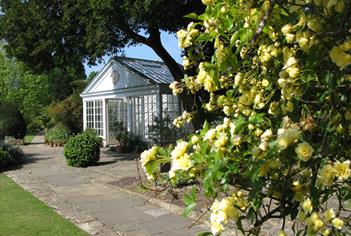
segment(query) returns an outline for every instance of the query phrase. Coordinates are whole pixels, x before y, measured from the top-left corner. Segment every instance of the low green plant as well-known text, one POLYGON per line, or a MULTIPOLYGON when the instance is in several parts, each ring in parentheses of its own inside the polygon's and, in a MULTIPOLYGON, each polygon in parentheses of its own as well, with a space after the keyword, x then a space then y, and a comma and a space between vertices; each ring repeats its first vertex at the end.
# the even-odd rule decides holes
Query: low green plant
POLYGON ((66 143, 66 142, 68 138, 68 131, 64 126, 60 125, 56 125, 56 126, 48 130, 48 131, 45 136, 45 141, 50 144, 53 145, 57 145, 61 146, 66 143))
POLYGON ((20 146, 24 144, 24 141, 21 139, 17 139, 13 137, 9 136, 6 136, 4 140, 4 144, 5 143, 12 146, 20 146))
POLYGON ((128 141, 128 139, 129 133, 127 129, 124 125, 123 122, 116 121, 112 124, 111 128, 111 132, 114 137, 115 137, 118 142, 120 146, 125 147, 128 141))
POLYGON ((0 143, 0 169, 6 167, 13 165, 20 164, 23 160, 24 156, 22 151, 18 148, 8 144, 1 142, 0 143))
POLYGON ((164 146, 162 145, 168 144, 175 141, 178 137, 179 139, 179 133, 178 135, 179 130, 176 129, 172 123, 174 121, 168 116, 162 118, 155 116, 153 120, 153 124, 149 127, 149 138, 155 143, 153 144, 164 146))
POLYGON ((23 116, 18 107, 16 103, 12 101, 0 99, 0 112, 1 110, 0 117, 0 140, 3 140, 5 136, 12 136, 16 138, 17 139, 23 139, 27 132, 26 123, 23 116))
POLYGON ((100 157, 100 146, 102 139, 95 134, 95 133, 91 131, 87 131, 72 137, 68 140, 65 146, 64 150, 64 154, 68 165, 76 167, 85 167, 90 166, 95 164, 99 161, 100 157))
POLYGON ((128 152, 141 152, 147 149, 148 148, 148 144, 141 139, 140 136, 139 136, 132 134, 129 133, 126 140, 125 141, 125 151, 128 152))

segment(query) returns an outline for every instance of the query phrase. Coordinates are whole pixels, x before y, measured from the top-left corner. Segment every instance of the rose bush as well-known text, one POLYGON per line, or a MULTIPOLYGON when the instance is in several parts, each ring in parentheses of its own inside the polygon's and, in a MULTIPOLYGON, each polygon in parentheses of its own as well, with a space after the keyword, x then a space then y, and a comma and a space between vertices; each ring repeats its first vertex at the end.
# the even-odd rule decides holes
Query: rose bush
MULTIPOLYGON (((189 137, 188 141, 180 140, 174 148, 167 149, 156 147, 142 154, 141 162, 149 179, 156 179, 160 175, 158 165, 168 162, 172 163, 169 178, 172 182, 184 173, 202 183, 205 196, 212 199, 211 216, 212 234, 221 234, 229 221, 235 222, 238 229, 245 234, 259 234, 262 225, 272 218, 282 219, 280 236, 286 234, 286 220, 292 221, 292 231, 298 235, 350 235, 351 183, 350 159, 351 154, 351 0, 291 0, 287 1, 269 0, 201 0, 208 7, 202 15, 189 14, 195 20, 185 29, 178 32, 179 44, 185 50, 184 65, 187 74, 182 83, 172 83, 173 93, 208 94, 202 107, 207 111, 224 117, 223 122, 215 127, 205 122, 203 129, 189 137)), ((194 111, 188 111, 175 121, 176 128, 189 121, 194 111)), ((192 209, 196 203, 194 198, 190 205, 192 209)))

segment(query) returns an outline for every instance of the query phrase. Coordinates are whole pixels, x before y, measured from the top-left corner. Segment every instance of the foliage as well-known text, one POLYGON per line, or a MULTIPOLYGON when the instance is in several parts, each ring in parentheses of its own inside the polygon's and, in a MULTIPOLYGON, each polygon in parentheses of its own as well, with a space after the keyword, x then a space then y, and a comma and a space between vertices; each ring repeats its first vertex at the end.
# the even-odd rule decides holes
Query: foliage
POLYGON ((27 130, 25 121, 15 102, 10 101, 6 100, 0 99, 0 112, 1 110, 0 117, 0 141, 1 139, 2 141, 5 136, 12 136, 16 138, 17 139, 23 139, 25 135, 27 130))
POLYGON ((67 142, 64 149, 64 154, 66 158, 68 165, 76 167, 85 167, 89 166, 94 165, 99 161, 100 157, 100 146, 102 139, 95 134, 95 133, 91 131, 87 131, 80 134, 71 137, 67 142))
POLYGON ((45 141, 50 144, 53 145, 57 145, 61 146, 66 143, 66 142, 68 138, 68 131, 66 127, 62 125, 59 124, 49 129, 45 135, 45 141))
POLYGON ((1 142, 0 143, 0 169, 6 167, 19 164, 23 161, 24 156, 22 150, 17 147, 1 142))
POLYGON ((0 41, 0 97, 6 99, 13 101, 17 104, 27 123, 29 124, 42 112, 44 107, 48 104, 51 99, 48 85, 49 80, 47 76, 32 74, 23 64, 16 60, 8 57, 3 48, 3 45, 0 41))
POLYGON ((127 143, 129 133, 127 129, 123 123, 124 122, 114 121, 111 126, 110 129, 111 134, 116 138, 120 146, 126 146, 126 141, 127 143))
POLYGON ((89 83, 93 80, 98 73, 97 71, 94 71, 90 72, 90 73, 87 78, 86 81, 89 83))
MULTIPOLYGON (((182 83, 172 84, 173 92, 195 94, 203 89, 209 93, 210 100, 202 105, 209 112, 222 113, 225 117, 222 123, 214 127, 204 124, 202 129, 187 140, 179 140, 173 150, 154 147, 142 153, 141 163, 149 179, 158 179, 160 163, 171 162, 170 179, 177 179, 177 172, 186 172, 195 176, 202 184, 205 196, 212 199, 211 216, 212 234, 221 234, 229 221, 234 221, 241 233, 259 235, 262 226, 274 218, 280 218, 282 223, 280 235, 286 235, 286 220, 292 220, 292 229, 295 235, 350 235, 351 172, 350 168, 351 148, 351 75, 350 0, 328 1, 266 1, 202 0, 207 7, 203 15, 190 14, 194 21, 188 28, 177 33, 181 47, 186 48, 186 56, 183 63, 188 72, 182 83)), ((177 125, 187 122, 192 113, 187 113, 177 120, 177 125)), ((196 198, 191 198, 190 205, 196 204, 196 198)))
POLYGON ((79 95, 87 85, 87 80, 75 80, 70 83, 70 86, 73 90, 73 94, 63 100, 56 102, 51 103, 46 109, 46 113, 49 120, 48 126, 50 126, 58 124, 62 124, 68 129, 70 134, 77 133, 81 132, 83 128, 82 124, 83 116, 83 105, 81 97, 79 95))
POLYGON ((7 136, 6 138, 5 136, 4 143, 12 146, 20 146, 24 144, 24 139, 28 136, 25 136, 23 140, 21 139, 16 139, 10 136, 7 136))
POLYGON ((51 235, 62 236, 66 235, 75 236, 86 236, 88 234, 81 230, 75 225, 68 220, 60 216, 51 208, 31 194, 30 192, 26 191, 4 174, 0 174, 0 184, 1 188, 0 195, 1 202, 0 207, 0 220, 1 224, 0 231, 0 235, 25 235, 29 236, 44 235, 51 235))
POLYGON ((29 144, 33 141, 34 137, 34 135, 28 134, 24 137, 23 142, 23 144, 29 144))
POLYGON ((152 141, 157 145, 163 145, 168 143, 173 142, 179 137, 177 131, 172 123, 173 122, 170 117, 164 117, 162 118, 155 116, 153 121, 153 125, 149 128, 149 136, 152 141))
POLYGON ((150 46, 163 60, 170 68, 176 78, 180 79, 182 72, 176 62, 164 48, 160 39, 160 30, 171 32, 177 31, 181 26, 185 26, 189 21, 184 15, 193 12, 201 12, 204 8, 199 0, 182 1, 152 0, 142 0, 134 1, 130 0, 116 1, 111 0, 103 1, 68 1, 64 2, 43 0, 22 1, 18 0, 2 0, 0 4, 2 12, 0 16, 0 37, 6 40, 8 44, 6 48, 8 52, 37 71, 47 71, 53 68, 66 68, 66 74, 72 74, 70 70, 75 70, 74 74, 79 74, 82 67, 82 62, 87 56, 91 64, 105 55, 121 52, 124 47, 131 44, 144 44, 150 46))
POLYGON ((137 152, 139 153, 147 149, 148 148, 148 144, 142 140, 139 136, 129 133, 127 138, 125 142, 125 152, 137 152))

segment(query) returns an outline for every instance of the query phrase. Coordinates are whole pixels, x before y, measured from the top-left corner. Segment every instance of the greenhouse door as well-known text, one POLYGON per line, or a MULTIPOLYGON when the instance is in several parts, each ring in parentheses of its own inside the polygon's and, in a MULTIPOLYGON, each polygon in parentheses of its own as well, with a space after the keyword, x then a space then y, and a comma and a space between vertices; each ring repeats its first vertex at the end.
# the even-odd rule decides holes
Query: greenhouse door
POLYGON ((127 103, 122 100, 124 99, 110 99, 112 100, 107 100, 108 116, 108 137, 107 144, 109 145, 113 144, 117 144, 117 141, 114 136, 113 129, 113 128, 116 124, 116 122, 123 122, 124 127, 127 127, 128 123, 127 114, 128 116, 127 109, 127 103))

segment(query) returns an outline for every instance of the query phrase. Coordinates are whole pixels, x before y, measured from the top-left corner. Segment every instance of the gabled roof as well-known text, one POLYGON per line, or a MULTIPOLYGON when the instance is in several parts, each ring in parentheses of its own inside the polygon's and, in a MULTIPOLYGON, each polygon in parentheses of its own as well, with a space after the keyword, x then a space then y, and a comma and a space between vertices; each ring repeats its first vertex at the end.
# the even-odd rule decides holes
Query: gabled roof
POLYGON ((152 80, 152 82, 159 84, 168 84, 173 83, 174 79, 168 68, 165 63, 158 61, 154 61, 150 60, 140 59, 124 57, 114 57, 113 60, 120 63, 141 76, 146 78, 152 80))
POLYGON ((163 62, 141 59, 122 57, 113 57, 109 61, 101 70, 92 80, 86 87, 81 94, 82 97, 94 91, 93 93, 100 92, 104 92, 121 89, 130 88, 137 86, 154 85, 168 85, 174 81, 173 77, 170 72, 167 66, 163 62), (120 81, 124 81, 126 84, 121 83, 113 84, 110 76, 112 72, 116 66, 124 71, 120 71, 122 74, 130 71, 138 77, 133 76, 129 77, 127 73, 123 75, 120 81), (135 79, 139 77, 139 81, 135 79))

